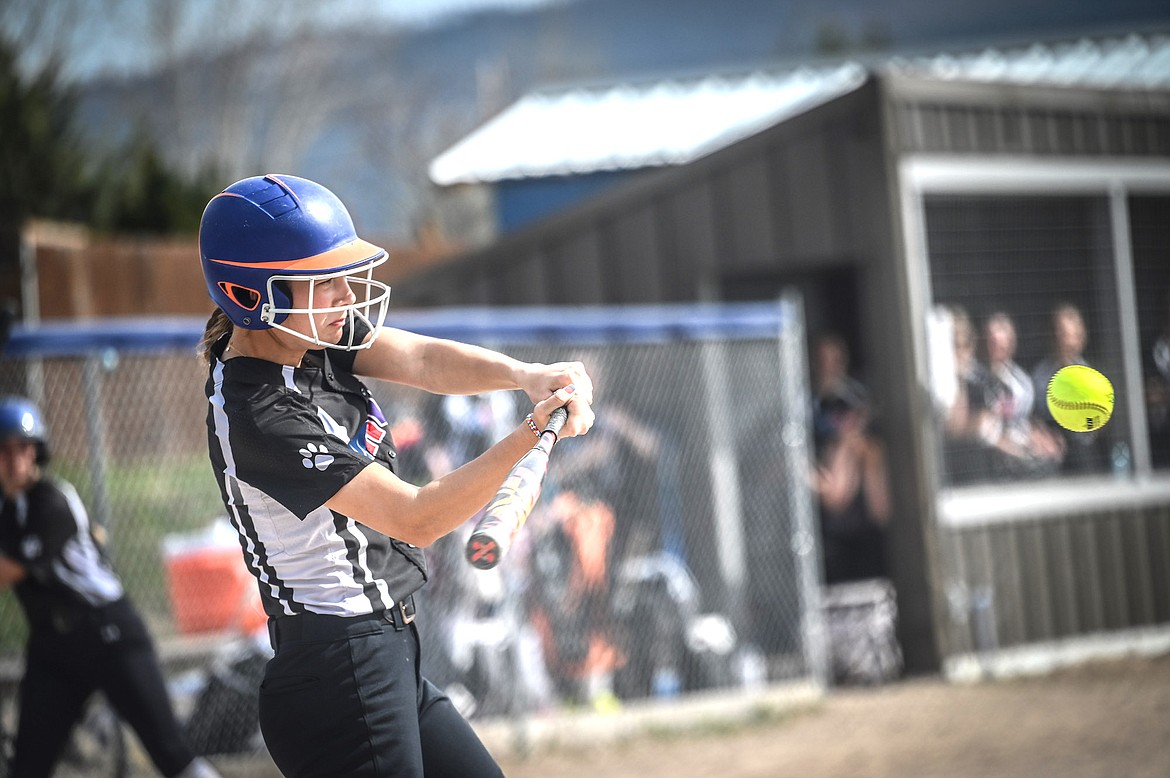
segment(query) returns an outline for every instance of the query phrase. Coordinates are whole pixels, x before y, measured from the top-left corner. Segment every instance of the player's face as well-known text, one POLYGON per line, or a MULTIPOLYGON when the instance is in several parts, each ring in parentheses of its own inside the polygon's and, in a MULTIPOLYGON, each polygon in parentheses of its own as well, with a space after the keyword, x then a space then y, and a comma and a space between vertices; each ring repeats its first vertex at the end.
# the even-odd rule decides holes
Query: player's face
POLYGON ((1014 355, 1016 342, 1014 327, 1008 322, 1001 319, 989 321, 986 330, 986 340, 989 362, 998 363, 1009 361, 1014 355))
POLYGON ((0 442, 0 487, 5 495, 10 497, 24 491, 35 482, 37 476, 36 453, 36 444, 32 441, 18 437, 9 437, 0 442))
POLYGON ((1086 329, 1080 317, 1075 315, 1067 313, 1058 317, 1056 321, 1056 339, 1061 353, 1074 356, 1079 355, 1085 346, 1086 338, 1086 329))
POLYGON ((323 280, 290 282, 290 289, 293 308, 314 310, 309 314, 291 314, 285 324, 311 338, 316 338, 323 342, 336 343, 340 341, 347 316, 346 311, 336 309, 352 305, 356 297, 346 277, 340 276, 323 280))

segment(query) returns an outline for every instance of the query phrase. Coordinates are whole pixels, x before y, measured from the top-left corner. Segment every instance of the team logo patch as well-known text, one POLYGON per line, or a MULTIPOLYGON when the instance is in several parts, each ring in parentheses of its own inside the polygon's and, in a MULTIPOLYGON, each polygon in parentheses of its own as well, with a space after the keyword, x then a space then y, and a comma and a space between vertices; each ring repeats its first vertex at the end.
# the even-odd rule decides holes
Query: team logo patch
POLYGON ((323 471, 334 462, 334 457, 328 453, 324 446, 312 443, 310 443, 304 448, 300 449, 299 453, 303 457, 302 462, 303 466, 307 469, 315 469, 323 471))
POLYGON ((365 450, 372 456, 376 455, 379 447, 386 434, 385 423, 372 418, 368 418, 365 427, 365 450))

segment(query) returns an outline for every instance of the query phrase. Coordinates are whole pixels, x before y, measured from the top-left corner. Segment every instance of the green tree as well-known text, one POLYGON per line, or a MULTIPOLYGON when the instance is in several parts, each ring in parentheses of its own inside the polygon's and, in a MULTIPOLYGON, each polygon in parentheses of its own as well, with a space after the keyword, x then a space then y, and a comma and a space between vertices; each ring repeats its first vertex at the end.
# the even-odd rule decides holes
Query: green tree
POLYGON ((44 67, 33 78, 21 78, 13 45, 0 38, 0 228, 12 234, 30 217, 75 221, 101 231, 160 234, 195 232, 205 203, 216 191, 210 170, 191 179, 178 175, 169 168, 146 133, 140 132, 124 149, 100 150, 85 146, 73 126, 77 103, 75 93, 60 84, 55 66, 44 67))
POLYGON ((210 172, 191 180, 175 174, 164 163, 154 144, 141 132, 125 150, 99 151, 85 146, 75 128, 77 96, 59 82, 57 66, 51 61, 31 76, 22 75, 14 43, 0 35, 0 307, 15 309, 23 294, 20 249, 22 227, 30 217, 75 222, 103 232, 160 234, 195 233, 205 202, 216 192, 210 172))
POLYGON ((89 222, 92 227, 105 232, 158 234, 193 233, 197 231, 202 211, 208 200, 220 190, 213 183, 217 178, 212 171, 204 172, 191 180, 175 175, 168 167, 146 133, 142 131, 129 143, 124 151, 114 153, 100 166, 93 185, 92 213, 89 222))
POLYGON ((75 103, 75 95, 58 85, 55 66, 46 67, 31 79, 22 79, 16 65, 15 49, 9 41, 0 39, 0 224, 10 229, 16 228, 28 217, 75 219, 83 216, 86 193, 84 155, 71 126, 75 103))

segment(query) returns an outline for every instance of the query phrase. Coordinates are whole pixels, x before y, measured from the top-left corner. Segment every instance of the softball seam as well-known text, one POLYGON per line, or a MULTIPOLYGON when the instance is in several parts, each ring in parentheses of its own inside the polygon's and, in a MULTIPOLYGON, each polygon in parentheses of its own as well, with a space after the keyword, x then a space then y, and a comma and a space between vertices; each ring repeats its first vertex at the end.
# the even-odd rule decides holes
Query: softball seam
POLYGON ((1067 401, 1049 394, 1048 398, 1050 403, 1063 410, 1067 410, 1071 411, 1078 410, 1093 410, 1102 413, 1110 413, 1109 409, 1102 405, 1085 401, 1067 401))

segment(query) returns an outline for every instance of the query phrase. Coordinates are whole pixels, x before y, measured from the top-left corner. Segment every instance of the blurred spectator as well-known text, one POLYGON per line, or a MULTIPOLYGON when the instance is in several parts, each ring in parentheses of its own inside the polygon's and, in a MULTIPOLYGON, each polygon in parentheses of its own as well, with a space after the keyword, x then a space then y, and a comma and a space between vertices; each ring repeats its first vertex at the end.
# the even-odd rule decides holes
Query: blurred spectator
POLYGON ((815 484, 819 502, 825 581, 829 584, 887 576, 885 531, 890 518, 890 507, 887 468, 883 445, 868 431, 868 411, 865 405, 850 406, 844 399, 838 398, 823 404, 828 429, 819 440, 815 484))
POLYGON ((996 312, 984 324, 984 336, 987 359, 987 380, 983 390, 983 399, 986 412, 979 420, 979 434, 991 451, 995 476, 1018 478, 1038 477, 1056 472, 1064 456, 1064 441, 1044 425, 1034 421, 1035 393, 1031 378, 1014 360, 1017 343, 1016 331, 1013 321, 1006 313, 996 312))
POLYGON ((1090 366, 1082 354, 1089 338, 1081 311, 1073 304, 1063 303, 1054 308, 1051 315, 1052 337, 1051 351, 1035 366, 1032 374, 1035 402, 1035 416, 1042 421, 1053 434, 1063 439, 1064 456, 1062 470, 1068 473, 1082 473, 1101 472, 1107 467, 1108 459, 1104 446, 1105 442, 1100 432, 1072 432, 1061 427, 1052 417, 1046 402, 1047 386, 1053 375, 1062 368, 1073 364, 1090 366))
POLYGON ((849 375, 848 350, 841 338, 830 334, 817 340, 813 362, 816 467, 813 482, 818 499, 824 582, 824 603, 834 681, 838 683, 877 683, 894 678, 900 667, 900 650, 895 635, 894 591, 889 579, 886 536, 891 514, 887 458, 881 441, 871 428, 869 397, 863 385, 849 375))
POLYGON ((826 415, 825 405, 841 401, 852 407, 868 404, 868 392, 862 383, 850 375, 850 353, 844 339, 836 333, 826 333, 819 336, 814 343, 812 359, 813 401, 813 419, 816 436, 823 436, 831 431, 826 425, 830 422, 826 415))
POLYGON ((571 491, 564 491, 552 498, 531 552, 530 617, 542 639, 546 667, 561 696, 571 702, 589 704, 600 710, 610 710, 616 701, 613 692, 613 673, 622 661, 615 644, 610 616, 610 549, 615 523, 614 511, 599 500, 585 499, 571 491))
POLYGON ((942 411, 944 466, 947 484, 955 485, 983 480, 989 474, 988 454, 979 434, 987 411, 983 401, 983 388, 988 380, 987 369, 977 360, 978 334, 967 311, 958 305, 941 310, 940 317, 949 335, 949 375, 936 376, 934 383, 947 386, 942 411))
POLYGON ((814 347, 813 370, 813 404, 816 458, 814 485, 818 496, 825 578, 828 584, 886 576, 885 529, 890 517, 890 509, 886 461, 883 446, 871 430, 868 394, 863 385, 849 375, 849 350, 838 335, 829 334, 819 337, 814 347))
POLYGON ((615 564, 610 566, 610 585, 622 561, 644 554, 646 550, 636 547, 635 537, 649 538, 656 548, 677 555, 685 563, 685 550, 682 529, 682 512, 678 471, 678 445, 673 445, 667 434, 643 413, 613 398, 627 376, 616 374, 606 383, 607 362, 597 356, 590 356, 589 360, 595 385, 610 387, 608 397, 602 399, 587 445, 575 446, 557 454, 558 464, 552 476, 563 489, 574 491, 583 501, 598 501, 610 507, 615 515, 615 526, 610 548, 615 564))

